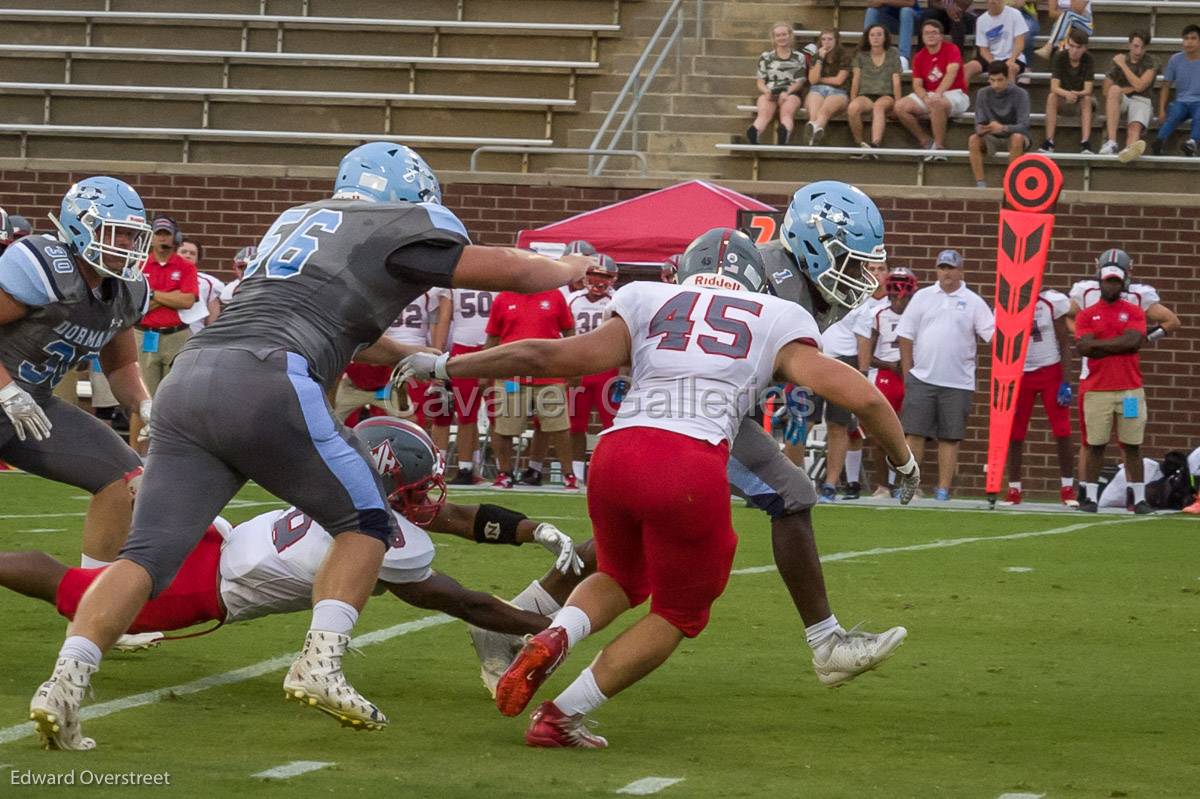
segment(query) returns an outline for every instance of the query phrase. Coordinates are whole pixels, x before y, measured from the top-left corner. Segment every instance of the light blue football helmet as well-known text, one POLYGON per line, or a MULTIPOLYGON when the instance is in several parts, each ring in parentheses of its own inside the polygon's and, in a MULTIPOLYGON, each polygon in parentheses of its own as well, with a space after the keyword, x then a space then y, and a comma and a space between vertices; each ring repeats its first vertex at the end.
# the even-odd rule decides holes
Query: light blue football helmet
POLYGON ((409 147, 394 142, 372 142, 360 146, 351 151, 341 160, 334 186, 334 199, 356 199, 377 202, 407 201, 412 203, 429 202, 441 204, 442 200, 440 185, 436 176, 422 157, 409 147))
POLYGON ((79 181, 72 186, 63 198, 59 217, 47 214, 58 230, 60 239, 74 250, 75 254, 103 274, 127 281, 139 280, 150 250, 153 229, 147 222, 144 204, 136 191, 123 181, 108 176, 98 176, 79 181), (105 264, 106 255, 120 265, 105 264))
POLYGON ((865 265, 886 262, 883 219, 874 202, 861 190, 844 182, 827 180, 807 184, 795 192, 779 232, 781 243, 829 302, 847 308, 855 308, 874 292, 878 284, 865 265))

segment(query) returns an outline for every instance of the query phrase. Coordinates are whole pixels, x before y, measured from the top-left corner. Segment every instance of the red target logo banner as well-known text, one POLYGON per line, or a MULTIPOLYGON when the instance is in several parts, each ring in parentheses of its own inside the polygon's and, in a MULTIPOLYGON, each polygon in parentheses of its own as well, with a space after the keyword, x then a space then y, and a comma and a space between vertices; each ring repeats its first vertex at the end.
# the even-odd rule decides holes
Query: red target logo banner
POLYGON ((995 301, 995 332, 992 343, 992 362, 986 490, 990 496, 999 493, 1002 486, 1018 392, 1020 388, 1037 299, 1040 291, 1055 218, 1053 212, 1062 187, 1062 175, 1053 161, 1045 156, 1031 154, 1020 157, 1009 166, 1004 179, 1005 201, 1009 207, 1000 210, 995 301))

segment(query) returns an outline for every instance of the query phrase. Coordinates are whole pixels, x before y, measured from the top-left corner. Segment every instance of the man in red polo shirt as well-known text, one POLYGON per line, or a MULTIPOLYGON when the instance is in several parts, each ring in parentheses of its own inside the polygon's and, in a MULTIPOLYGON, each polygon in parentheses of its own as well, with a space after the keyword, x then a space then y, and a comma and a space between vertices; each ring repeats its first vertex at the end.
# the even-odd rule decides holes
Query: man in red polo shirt
POLYGON ((178 255, 176 250, 182 238, 177 223, 170 216, 159 216, 152 221, 153 235, 151 252, 143 271, 150 290, 149 310, 135 329, 139 348, 139 362, 146 385, 152 396, 169 372, 176 356, 191 334, 189 326, 182 321, 178 312, 192 307, 199 297, 198 275, 195 265, 178 255))
MULTIPOLYGON (((496 388, 501 393, 492 430, 492 443, 500 471, 494 486, 508 489, 513 486, 513 456, 512 437, 523 435, 531 412, 537 416, 542 433, 548 437, 561 465, 565 489, 577 489, 577 480, 571 472, 569 426, 565 380, 553 378, 516 378, 497 381, 496 388)), ((575 329, 574 320, 563 294, 556 290, 526 295, 503 291, 496 296, 486 328, 487 338, 484 348, 525 339, 555 339, 572 335, 575 329)))
POLYGON ((1146 330, 1145 314, 1139 306, 1120 299, 1128 284, 1128 272, 1115 260, 1102 260, 1098 274, 1101 300, 1078 313, 1076 321, 1077 346, 1081 354, 1089 359, 1088 375, 1081 383, 1087 447, 1084 453, 1084 496, 1080 498, 1080 511, 1096 512, 1098 507, 1098 479, 1105 449, 1112 432, 1113 418, 1117 417, 1117 436, 1124 453, 1128 485, 1133 490, 1134 513, 1147 514, 1153 511, 1145 499, 1144 469, 1140 450, 1147 418, 1147 412, 1138 352, 1145 338, 1146 330))

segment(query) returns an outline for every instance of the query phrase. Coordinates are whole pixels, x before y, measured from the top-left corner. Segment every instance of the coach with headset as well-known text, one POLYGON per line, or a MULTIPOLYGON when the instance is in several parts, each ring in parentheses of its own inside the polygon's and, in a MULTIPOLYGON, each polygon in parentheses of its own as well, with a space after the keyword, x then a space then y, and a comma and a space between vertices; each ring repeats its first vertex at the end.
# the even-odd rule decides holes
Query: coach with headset
POLYGON ((148 311, 135 329, 139 348, 139 362, 145 383, 152 396, 168 373, 177 354, 191 335, 190 327, 181 320, 178 312, 189 308, 196 302, 199 295, 198 274, 195 266, 175 252, 183 238, 175 219, 165 215, 156 217, 152 222, 153 234, 151 251, 143 269, 150 290, 148 311))

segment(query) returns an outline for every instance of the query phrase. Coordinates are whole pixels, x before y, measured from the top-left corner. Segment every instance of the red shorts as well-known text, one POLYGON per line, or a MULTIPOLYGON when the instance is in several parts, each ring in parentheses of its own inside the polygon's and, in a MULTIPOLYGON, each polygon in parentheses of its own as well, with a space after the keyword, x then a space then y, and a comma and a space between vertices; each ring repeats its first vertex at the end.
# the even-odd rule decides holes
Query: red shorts
POLYGON ((413 418, 421 427, 427 427, 430 423, 448 427, 453 417, 453 408, 436 401, 429 394, 430 381, 410 382, 407 387, 410 405, 413 410, 413 418))
POLYGON ((634 607, 651 597, 651 610, 689 637, 697 636, 708 623, 711 607, 727 584, 738 539, 732 527, 727 474, 728 444, 716 445, 665 430, 641 427, 624 429, 603 436, 592 457, 587 500, 593 527, 598 570, 618 582, 634 607))
POLYGON ((570 408, 570 433, 586 433, 592 410, 595 409, 602 429, 607 429, 612 426, 616 408, 609 402, 609 392, 612 380, 619 374, 619 370, 615 369, 606 372, 583 377, 578 388, 572 391, 573 399, 570 408))
MULTIPOLYGON (((136 633, 177 630, 208 621, 224 620, 225 612, 220 601, 218 585, 220 553, 223 540, 215 527, 210 526, 197 546, 185 560, 175 578, 161 594, 145 604, 127 632, 136 633)), ((107 567, 89 569, 69 568, 59 585, 56 596, 56 604, 59 614, 73 620, 83 594, 91 584, 107 567)))
MULTIPOLYGON (((454 402, 454 416, 459 424, 477 424, 484 399, 484 391, 492 382, 478 379, 457 377, 451 380, 451 386, 454 402)), ((450 350, 451 357, 480 351, 483 346, 472 346, 453 344, 450 350)), ((432 424, 439 426, 449 426, 453 420, 451 415, 432 417, 432 424)))
POLYGON ((875 385, 887 400, 897 415, 901 413, 904 395, 904 379, 898 372, 888 369, 878 368, 875 379, 875 385))
POLYGON ((1071 436, 1071 428, 1068 408, 1060 406, 1057 401, 1057 392, 1063 381, 1063 373, 1061 363, 1055 363, 1023 374, 1016 402, 1015 413, 1010 441, 1024 441, 1026 436, 1035 403, 1039 394, 1050 422, 1052 434, 1056 439, 1071 436))

